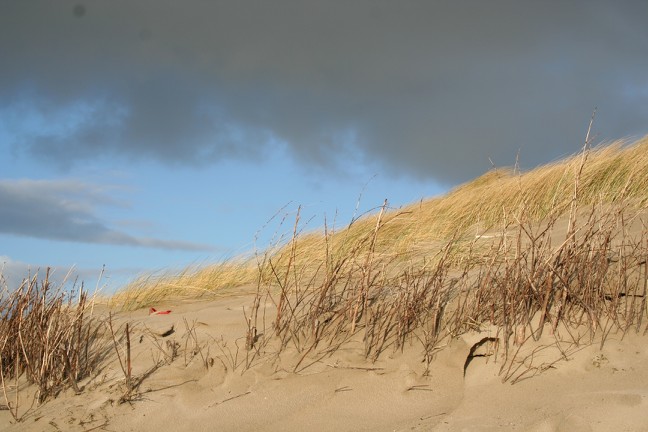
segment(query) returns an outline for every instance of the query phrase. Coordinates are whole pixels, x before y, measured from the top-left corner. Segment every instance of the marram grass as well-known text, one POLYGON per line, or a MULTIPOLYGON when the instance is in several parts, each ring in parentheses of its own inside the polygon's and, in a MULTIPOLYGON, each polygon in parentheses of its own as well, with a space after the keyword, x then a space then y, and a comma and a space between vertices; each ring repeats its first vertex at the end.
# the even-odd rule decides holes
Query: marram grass
POLYGON ((257 276, 257 269, 251 260, 242 260, 229 261, 208 266, 202 266, 188 267, 177 273, 145 274, 138 277, 109 299, 110 305, 126 310, 132 310, 179 298, 197 298, 216 295, 226 287, 238 287, 255 283, 257 276))
MULTIPOLYGON (((388 209, 368 215, 341 229, 330 227, 298 236, 286 245, 279 245, 253 258, 219 263, 202 267, 189 267, 177 274, 145 275, 131 282, 113 297, 112 303, 126 309, 134 309, 155 304, 171 297, 192 298, 217 295, 222 289, 254 285, 262 278, 270 280, 272 275, 260 274, 260 261, 271 261, 276 270, 289 265, 301 272, 316 274, 322 267, 351 256, 356 260, 369 253, 382 259, 410 263, 433 258, 451 237, 471 239, 491 228, 498 229, 522 208, 529 221, 536 221, 568 213, 573 199, 575 181, 583 160, 583 154, 579 153, 565 159, 539 167, 524 173, 509 169, 492 170, 477 178, 454 189, 444 196, 428 199, 397 209, 388 209), (373 236, 378 222, 380 226, 380 236, 373 236)), ((648 202, 648 136, 631 143, 621 140, 589 150, 578 182, 577 207, 623 203, 638 209, 645 207, 648 202)))

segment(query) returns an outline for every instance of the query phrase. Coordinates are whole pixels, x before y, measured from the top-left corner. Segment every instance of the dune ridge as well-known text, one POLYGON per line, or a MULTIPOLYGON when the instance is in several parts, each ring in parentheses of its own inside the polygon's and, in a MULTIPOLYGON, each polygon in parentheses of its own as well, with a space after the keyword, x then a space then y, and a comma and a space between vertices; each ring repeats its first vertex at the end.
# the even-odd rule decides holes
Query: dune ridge
POLYGON ((0 427, 4 430, 336 430, 511 430, 562 431, 647 430, 648 378, 646 339, 648 232, 646 228, 648 137, 628 146, 621 142, 591 150, 526 173, 495 170, 441 197, 393 210, 386 204, 341 229, 325 226, 322 232, 304 232, 298 215, 278 244, 247 259, 138 280, 107 301, 80 296, 78 302, 35 278, 1 297, 0 340, 4 409, 0 411, 0 427))

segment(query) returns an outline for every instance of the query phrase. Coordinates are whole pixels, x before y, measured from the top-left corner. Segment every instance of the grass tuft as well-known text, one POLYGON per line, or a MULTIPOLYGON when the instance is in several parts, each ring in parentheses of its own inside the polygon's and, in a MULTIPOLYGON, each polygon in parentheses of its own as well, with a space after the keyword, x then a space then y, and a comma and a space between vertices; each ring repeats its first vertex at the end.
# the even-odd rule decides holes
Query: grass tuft
POLYGON ((48 269, 43 280, 39 281, 37 274, 24 280, 16 290, 9 291, 6 286, 0 297, 0 383, 5 404, 14 419, 19 422, 31 406, 21 411, 21 377, 25 377, 27 382, 35 387, 36 391, 33 401, 40 403, 54 397, 66 388, 72 388, 76 393, 80 393, 79 381, 88 377, 104 354, 95 342, 100 325, 93 317, 93 300, 81 285, 78 293, 66 291, 50 282, 48 269))
MULTIPOLYGON (((522 208, 528 221, 539 221, 569 211, 572 202, 575 179, 579 176, 577 207, 623 204, 643 209, 648 202, 648 136, 631 144, 625 141, 619 141, 587 150, 587 163, 583 165, 581 173, 582 153, 557 162, 542 166, 525 173, 507 169, 494 169, 472 181, 458 187, 443 196, 426 200, 397 209, 389 209, 380 215, 382 207, 377 207, 374 212, 341 229, 329 226, 312 232, 302 233, 295 240, 298 244, 298 255, 291 254, 293 239, 260 255, 272 254, 275 269, 294 265, 296 269, 314 274, 322 260, 345 256, 350 253, 368 254, 371 246, 373 255, 405 264, 432 259, 451 238, 461 239, 453 245, 453 254, 459 260, 474 237, 501 226, 504 220, 508 220, 522 208), (373 245, 364 240, 373 233, 378 217, 382 218, 379 236, 373 245)), ((254 259, 237 260, 200 267, 189 267, 178 273, 142 276, 129 284, 113 298, 114 302, 126 309, 145 307, 171 297, 187 297, 192 298, 217 295, 219 290, 257 283, 259 255, 254 259)), ((262 276, 265 280, 272 279, 272 272, 268 268, 262 276)))

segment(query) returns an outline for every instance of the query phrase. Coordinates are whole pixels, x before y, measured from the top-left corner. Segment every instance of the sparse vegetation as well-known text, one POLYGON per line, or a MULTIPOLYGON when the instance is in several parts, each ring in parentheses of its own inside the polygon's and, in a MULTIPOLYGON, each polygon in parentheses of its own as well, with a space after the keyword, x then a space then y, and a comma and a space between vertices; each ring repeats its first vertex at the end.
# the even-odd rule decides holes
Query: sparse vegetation
MULTIPOLYGON (((429 364, 441 345, 453 337, 489 326, 495 326, 505 360, 501 372, 504 379, 517 379, 529 374, 530 367, 521 370, 513 365, 525 360, 519 347, 532 338, 537 341, 548 328, 556 342, 565 346, 564 351, 598 339, 602 345, 610 332, 640 331, 646 310, 646 263, 648 239, 641 213, 622 205, 607 206, 600 202, 569 216, 557 210, 540 221, 531 221, 524 206, 504 219, 498 235, 489 238, 475 237, 466 246, 460 236, 450 240, 423 264, 415 260, 405 266, 392 256, 377 255, 371 245, 377 243, 385 223, 378 215, 374 232, 357 243, 350 253, 340 256, 327 255, 311 272, 294 265, 300 252, 297 239, 285 250, 294 255, 290 265, 278 271, 273 256, 263 262, 277 280, 262 282, 253 305, 255 309, 270 301, 276 311, 275 316, 250 322, 248 341, 260 326, 265 329, 261 344, 278 339, 277 352, 292 349, 298 353, 294 372, 332 354, 336 349, 359 340, 363 342, 364 355, 373 362, 386 350, 402 350, 407 343, 420 342, 424 358, 429 364), (565 232, 558 228, 567 225, 567 218, 575 223, 565 232)), ((327 244, 326 251, 334 249, 327 244)))
POLYGON ((242 310, 247 332, 234 340, 200 338, 195 322, 184 321, 185 332, 181 343, 167 337, 175 332, 141 334, 138 344, 148 337, 153 342, 151 367, 137 375, 133 373, 132 341, 136 325, 123 321, 119 326, 109 311, 102 322, 93 315, 92 303, 83 287, 75 294, 51 286, 47 272, 43 281, 31 276, 12 292, 6 287, 0 298, 0 375, 5 407, 18 422, 30 408, 23 408, 21 379, 36 389, 35 402, 42 403, 68 388, 78 393, 85 389, 78 384, 112 353, 116 356, 124 381, 118 402, 131 402, 139 397, 142 381, 163 366, 183 357, 185 368, 196 358, 207 369, 220 364, 226 372, 245 370, 289 352, 294 355, 282 356, 297 373, 347 347, 361 353, 371 362, 387 352, 394 353, 415 346, 428 368, 438 352, 455 337, 487 328, 494 330, 471 348, 463 371, 478 351, 500 356, 500 378, 514 383, 543 371, 581 347, 595 342, 603 345, 610 334, 647 333, 648 235, 646 224, 648 193, 648 137, 628 147, 620 143, 589 150, 587 143, 580 155, 521 174, 516 171, 494 170, 442 197, 391 210, 386 202, 371 214, 354 221, 342 229, 324 224, 322 232, 306 232, 298 211, 287 239, 249 258, 200 268, 188 268, 179 274, 141 277, 110 299, 111 310, 134 310, 174 298, 211 298, 233 292, 249 292, 252 302, 242 310), (549 348, 559 350, 558 358, 542 357, 549 348))
POLYGON ((248 319, 248 346, 257 355, 276 338, 275 351, 295 350, 296 354, 295 372, 334 353, 339 348, 361 339, 365 356, 374 362, 386 350, 402 350, 407 343, 420 341, 427 364, 448 339, 485 326, 495 326, 504 359, 500 373, 504 380, 516 381, 550 366, 532 364, 538 347, 528 354, 521 348, 528 339, 540 340, 547 325, 564 359, 568 350, 599 340, 602 347, 609 332, 641 331, 646 305, 646 258, 648 254, 645 215, 646 194, 637 184, 645 184, 648 160, 645 156, 646 140, 623 150, 619 145, 591 151, 586 144, 581 155, 515 178, 492 173, 496 180, 480 179, 451 193, 448 197, 428 202, 436 207, 441 219, 417 226, 412 222, 427 220, 410 208, 386 214, 386 203, 377 214, 336 233, 325 226, 325 235, 300 237, 298 213, 290 242, 276 253, 260 257, 257 293, 248 319), (269 302, 275 309, 275 317, 258 319, 258 309, 269 302), (448 201, 457 203, 456 215, 449 217, 448 201), (249 342, 256 339, 261 326, 264 337, 254 344, 249 342), (437 228, 435 235, 424 234, 431 227, 437 228), (455 198, 463 195, 471 196, 458 203, 455 198), (453 232, 449 220, 458 222, 453 232))
POLYGON ((145 274, 137 278, 109 299, 109 304, 122 310, 132 310, 157 304, 162 300, 167 300, 175 298, 200 298, 218 295, 227 288, 244 286, 253 283, 256 279, 256 268, 252 259, 246 258, 242 258, 206 267, 193 266, 186 268, 178 273, 145 274))
POLYGON ((27 383, 36 387, 33 402, 42 403, 55 396, 66 388, 71 388, 77 393, 83 391, 77 383, 88 376, 106 353, 96 343, 96 335, 100 328, 98 321, 93 318, 91 300, 82 285, 78 293, 66 291, 50 283, 48 269, 43 280, 38 280, 38 274, 24 280, 14 291, 5 288, 0 296, 0 379, 3 397, 7 408, 16 421, 34 404, 21 400, 20 377, 25 376, 27 383), (23 408, 22 403, 27 403, 29 407, 23 408))
MULTIPOLYGON (((373 245, 373 255, 405 264, 428 262, 451 239, 455 240, 453 254, 459 260, 461 252, 468 252, 471 240, 476 236, 501 227, 503 222, 524 209, 525 222, 539 222, 557 214, 566 214, 570 209, 575 179, 582 161, 580 154, 521 174, 518 170, 495 169, 472 181, 458 187, 446 195, 426 200, 398 209, 387 209, 382 218, 380 234, 373 245)), ((258 252, 257 260, 246 259, 203 267, 190 267, 176 275, 145 276, 129 284, 113 298, 113 303, 129 310, 149 306, 161 298, 209 296, 217 295, 222 289, 254 285, 257 281, 259 256, 272 255, 276 270, 289 265, 301 270, 315 272, 316 263, 350 254, 366 253, 371 242, 361 243, 374 231, 377 214, 383 207, 378 207, 374 213, 354 221, 342 229, 330 225, 317 232, 300 233, 297 240, 298 254, 291 257, 289 250, 293 241, 290 234, 269 251, 258 252)), ((633 209, 644 209, 648 203, 648 136, 630 145, 622 141, 588 150, 588 157, 580 175, 576 207, 621 205, 633 209)), ((272 280, 273 276, 271 271, 261 274, 266 281, 272 280)))

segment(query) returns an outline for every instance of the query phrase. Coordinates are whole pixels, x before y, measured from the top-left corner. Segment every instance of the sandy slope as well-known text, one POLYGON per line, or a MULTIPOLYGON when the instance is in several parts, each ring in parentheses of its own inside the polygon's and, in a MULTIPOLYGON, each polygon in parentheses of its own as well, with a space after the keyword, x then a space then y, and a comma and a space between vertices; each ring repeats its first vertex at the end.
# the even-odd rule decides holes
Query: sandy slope
MULTIPOLYGON (((169 353, 167 341, 177 341, 179 355, 169 364, 165 364, 144 379, 139 389, 141 394, 132 402, 119 404, 118 400, 123 392, 123 375, 112 349, 95 376, 84 381, 82 394, 76 396, 70 391, 43 405, 29 410, 20 424, 13 424, 7 410, 0 411, 0 431, 104 430, 109 431, 301 431, 305 430, 356 431, 430 430, 435 431, 640 431, 648 429, 648 337, 631 333, 622 340, 612 334, 603 349, 593 345, 567 351, 568 361, 559 361, 536 376, 516 383, 504 383, 498 374, 501 364, 495 355, 474 357, 464 372, 464 366, 473 344, 490 335, 474 333, 453 341, 437 355, 427 374, 420 350, 415 344, 403 353, 389 353, 375 363, 369 363, 352 348, 344 349, 296 373, 291 372, 298 356, 287 353, 280 358, 267 357, 244 372, 245 364, 243 307, 251 303, 251 296, 233 296, 210 302, 179 303, 159 305, 159 309, 172 309, 171 315, 150 315, 144 310, 118 316, 117 323, 131 322, 133 347, 133 374, 140 375, 169 353), (203 348, 192 358, 192 340, 188 335, 185 319, 203 348), (158 336, 173 326, 174 333, 165 337, 158 336)), ((558 351, 544 350, 546 362, 560 358, 558 351)), ((25 412, 29 404, 24 389, 21 412, 25 412)), ((551 343, 551 335, 545 335, 545 343, 551 343)))

